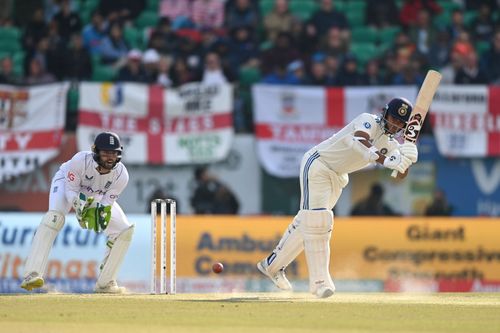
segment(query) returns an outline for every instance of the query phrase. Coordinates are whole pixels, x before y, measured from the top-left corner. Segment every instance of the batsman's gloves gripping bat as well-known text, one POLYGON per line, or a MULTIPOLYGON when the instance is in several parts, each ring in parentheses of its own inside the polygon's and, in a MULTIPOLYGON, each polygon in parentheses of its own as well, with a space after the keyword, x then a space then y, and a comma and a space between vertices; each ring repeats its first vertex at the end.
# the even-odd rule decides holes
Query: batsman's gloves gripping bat
POLYGON ((405 143, 404 143, 400 146, 400 150, 401 154, 410 159, 412 163, 416 163, 418 159, 418 151, 416 146, 415 143, 407 142, 405 143))
POLYGON ((82 228, 86 229, 86 225, 83 221, 83 217, 87 211, 94 201, 94 198, 90 196, 88 197, 84 194, 79 192, 79 196, 75 198, 72 204, 74 210, 78 221, 82 228))
POLYGON ((412 163, 410 159, 399 152, 399 150, 395 150, 390 154, 392 155, 386 156, 386 157, 383 163, 383 165, 387 168, 398 171, 400 173, 405 173, 408 168, 412 163))
POLYGON ((84 223, 86 229, 90 229, 96 232, 100 232, 106 229, 109 223, 111 216, 111 206, 105 206, 98 203, 97 202, 96 207, 86 209, 82 218, 82 222, 84 223))

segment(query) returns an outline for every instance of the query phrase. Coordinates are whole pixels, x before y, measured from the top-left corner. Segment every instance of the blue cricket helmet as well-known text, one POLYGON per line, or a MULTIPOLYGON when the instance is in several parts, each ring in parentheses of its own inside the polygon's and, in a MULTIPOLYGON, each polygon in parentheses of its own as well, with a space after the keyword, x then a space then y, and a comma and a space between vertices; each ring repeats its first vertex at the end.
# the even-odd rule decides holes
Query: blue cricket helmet
POLYGON ((118 152, 118 157, 115 164, 120 162, 123 149, 119 137, 116 133, 110 132, 102 132, 95 137, 94 143, 92 146, 93 158, 100 166, 101 164, 99 153, 101 151, 114 151, 118 152))
POLYGON ((410 117, 413 107, 413 105, 405 98, 399 97, 391 100, 383 109, 384 113, 383 114, 384 120, 388 114, 397 119, 407 123, 410 117))

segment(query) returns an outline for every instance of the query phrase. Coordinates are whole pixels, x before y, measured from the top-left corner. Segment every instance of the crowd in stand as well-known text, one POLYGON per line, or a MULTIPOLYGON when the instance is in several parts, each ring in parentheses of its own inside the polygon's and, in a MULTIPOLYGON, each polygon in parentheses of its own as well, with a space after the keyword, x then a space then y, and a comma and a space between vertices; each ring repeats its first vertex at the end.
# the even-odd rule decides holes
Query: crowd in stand
POLYGON ((459 0, 455 1, 417 0, 342 0, 182 0, 25 0, 34 4, 29 19, 20 20, 16 1, 2 0, 4 10, 0 14, 2 30, 12 26, 20 29, 22 68, 16 67, 15 61, 19 61, 12 52, 3 52, 0 41, 1 65, 0 82, 8 84, 37 84, 63 80, 81 81, 107 79, 158 84, 167 87, 175 87, 189 82, 236 83, 245 81, 244 75, 254 73, 254 80, 272 84, 332 86, 387 85, 419 85, 427 68, 437 68, 444 74, 443 83, 468 84, 500 84, 500 23, 499 6, 496 0, 459 0), (315 10, 308 15, 290 8, 292 4, 315 10), (361 22, 355 21, 356 16, 364 18, 361 22), (102 77, 103 71, 111 75, 102 77))

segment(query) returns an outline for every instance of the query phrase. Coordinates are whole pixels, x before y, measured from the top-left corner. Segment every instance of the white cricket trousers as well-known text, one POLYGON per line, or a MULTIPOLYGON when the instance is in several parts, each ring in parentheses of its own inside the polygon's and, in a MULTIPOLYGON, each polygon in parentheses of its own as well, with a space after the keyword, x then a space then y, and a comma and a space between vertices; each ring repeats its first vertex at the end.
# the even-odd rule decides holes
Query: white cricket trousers
POLYGON ((317 210, 321 209, 332 210, 339 198, 343 189, 348 183, 348 174, 338 174, 326 166, 321 160, 319 153, 313 148, 306 153, 302 159, 300 170, 300 180, 301 196, 300 209, 307 210, 317 210))

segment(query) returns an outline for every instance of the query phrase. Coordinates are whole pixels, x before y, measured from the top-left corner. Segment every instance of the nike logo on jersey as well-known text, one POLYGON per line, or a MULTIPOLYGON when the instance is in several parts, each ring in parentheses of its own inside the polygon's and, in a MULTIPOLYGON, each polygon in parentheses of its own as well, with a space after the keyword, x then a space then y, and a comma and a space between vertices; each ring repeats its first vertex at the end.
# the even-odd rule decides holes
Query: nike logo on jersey
POLYGON ((90 177, 86 175, 85 174, 85 178, 88 180, 92 180, 94 177, 95 176, 90 176, 90 177))

